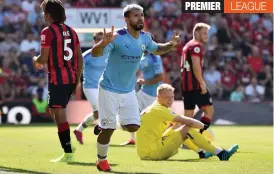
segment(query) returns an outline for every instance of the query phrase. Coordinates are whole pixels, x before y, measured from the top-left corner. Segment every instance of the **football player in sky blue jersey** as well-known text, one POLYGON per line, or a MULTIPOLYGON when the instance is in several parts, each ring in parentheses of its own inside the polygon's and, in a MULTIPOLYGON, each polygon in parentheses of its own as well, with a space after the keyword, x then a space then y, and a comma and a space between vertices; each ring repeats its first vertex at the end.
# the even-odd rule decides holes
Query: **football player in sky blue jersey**
POLYGON ((113 25, 110 32, 106 32, 104 28, 104 38, 92 48, 92 56, 97 57, 108 53, 108 64, 99 82, 98 106, 99 118, 99 127, 102 129, 97 139, 97 157, 98 155, 97 166, 98 170, 105 171, 110 171, 111 169, 106 159, 110 140, 113 133, 116 128, 116 115, 118 114, 117 118, 123 129, 129 132, 136 132, 140 126, 140 119, 139 108, 135 91, 136 75, 143 52, 146 50, 156 55, 164 54, 168 52, 180 42, 180 34, 174 33, 170 42, 158 44, 153 41, 150 34, 142 31, 144 27, 144 17, 143 8, 136 4, 129 4, 123 10, 124 18, 127 26, 123 29, 119 30, 114 33, 114 29, 113 25))
MULTIPOLYGON (((143 73, 143 78, 138 78, 137 83, 141 85, 141 89, 139 90, 137 94, 137 98, 139 106, 140 111, 142 111, 149 106, 156 100, 157 92, 157 87, 161 84, 162 84, 164 79, 164 75, 162 61, 161 57, 158 55, 154 55, 146 51, 141 59, 139 69, 139 70, 137 74, 143 73)), ((134 145, 135 143, 135 133, 131 133, 131 139, 128 141, 120 145, 130 145, 130 144, 134 145)))
MULTIPOLYGON (((87 99, 91 105, 93 109, 93 113, 88 114, 85 118, 82 123, 80 123, 76 129, 74 131, 76 138, 79 142, 81 144, 83 144, 83 137, 82 133, 84 129, 88 127, 95 119, 98 119, 98 108, 97 104, 98 92, 98 83, 101 76, 107 65, 107 55, 104 55, 95 59, 96 58, 92 58, 91 52, 91 48, 83 53, 83 60, 84 64, 83 69, 83 91, 87 99)), ((95 34, 94 39, 94 44, 98 43, 103 37, 103 32, 99 32, 95 34)))

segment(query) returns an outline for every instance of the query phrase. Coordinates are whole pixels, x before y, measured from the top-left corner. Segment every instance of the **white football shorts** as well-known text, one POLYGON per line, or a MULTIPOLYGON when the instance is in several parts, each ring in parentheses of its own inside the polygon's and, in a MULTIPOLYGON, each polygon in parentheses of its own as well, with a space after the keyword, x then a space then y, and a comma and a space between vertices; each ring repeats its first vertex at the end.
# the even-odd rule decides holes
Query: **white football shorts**
POLYGON ((87 99, 91 105, 93 109, 93 112, 98 111, 98 89, 96 88, 83 88, 83 91, 87 99))
POLYGON ((154 97, 145 93, 144 91, 140 90, 139 90, 137 94, 137 98, 139 106, 140 111, 142 111, 152 104, 156 99, 156 97, 154 97))
POLYGON ((118 122, 122 125, 128 125, 132 124, 136 125, 140 125, 140 119, 139 108, 137 98, 134 90, 128 93, 122 94, 120 94, 112 92, 106 90, 101 87, 99 87, 98 103, 99 121, 99 126, 104 129, 116 129, 117 120, 118 118, 118 122))

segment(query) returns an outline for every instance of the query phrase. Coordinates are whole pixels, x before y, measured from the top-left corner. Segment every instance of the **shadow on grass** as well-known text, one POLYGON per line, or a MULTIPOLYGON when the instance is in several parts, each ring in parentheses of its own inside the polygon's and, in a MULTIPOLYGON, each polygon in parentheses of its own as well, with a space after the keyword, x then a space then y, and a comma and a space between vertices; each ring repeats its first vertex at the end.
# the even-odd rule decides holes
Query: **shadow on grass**
POLYGON ((161 174, 159 173, 145 172, 123 172, 115 171, 111 171, 107 173, 121 174, 161 174))
POLYGON ((121 147, 125 148, 126 147, 135 148, 135 145, 128 145, 124 146, 115 144, 111 144, 108 146, 113 147, 121 147))
MULTIPOLYGON (((67 164, 71 165, 82 166, 96 166, 96 163, 92 163, 82 162, 71 162, 67 164)), ((111 166, 117 166, 117 164, 111 164, 111 166)))
POLYGON ((197 159, 170 159, 166 161, 168 162, 169 161, 182 162, 195 162, 206 161, 204 160, 199 159, 195 158, 197 159))
POLYGON ((0 172, 16 172, 21 173, 36 174, 49 174, 51 173, 40 172, 29 170, 22 169, 18 168, 14 168, 8 167, 0 166, 0 172))
POLYGON ((255 152, 242 151, 238 151, 235 153, 241 153, 246 154, 244 153, 249 154, 253 153, 255 152))

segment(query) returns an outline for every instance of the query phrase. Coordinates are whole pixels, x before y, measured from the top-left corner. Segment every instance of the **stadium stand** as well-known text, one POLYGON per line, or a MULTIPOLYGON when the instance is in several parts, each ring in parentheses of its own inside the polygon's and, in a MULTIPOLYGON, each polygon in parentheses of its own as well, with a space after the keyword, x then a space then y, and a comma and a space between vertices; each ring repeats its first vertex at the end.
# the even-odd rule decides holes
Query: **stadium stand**
MULTIPOLYGON (((83 8, 110 7, 123 7, 130 3, 137 3, 143 6, 146 18, 146 30, 150 32, 154 35, 154 39, 159 42, 164 42, 170 39, 174 30, 182 30, 182 45, 162 57, 164 66, 170 81, 175 88, 176 99, 181 100, 180 61, 181 52, 183 45, 192 37, 192 28, 196 22, 205 22, 211 25, 209 33, 209 42, 204 50, 205 58, 205 71, 204 75, 209 88, 216 98, 220 100, 243 101, 259 102, 267 100, 272 100, 273 76, 273 29, 272 14, 181 14, 181 0, 127 0, 123 1, 117 0, 63 0, 66 7, 83 8)), ((10 101, 14 99, 29 99, 37 92, 37 88, 46 90, 47 86, 44 82, 46 75, 46 69, 38 70, 33 67, 32 61, 32 57, 38 54, 40 47, 40 43, 39 33, 45 26, 43 16, 39 7, 40 2, 35 0, 0 0, 0 104, 6 101, 10 101)))

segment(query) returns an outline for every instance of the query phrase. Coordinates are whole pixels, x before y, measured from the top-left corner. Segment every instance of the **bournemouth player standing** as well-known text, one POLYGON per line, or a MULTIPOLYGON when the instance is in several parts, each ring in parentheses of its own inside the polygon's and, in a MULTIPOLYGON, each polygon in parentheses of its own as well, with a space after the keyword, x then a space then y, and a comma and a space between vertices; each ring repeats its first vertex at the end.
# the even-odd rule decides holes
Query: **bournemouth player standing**
POLYGON ((44 13, 45 20, 49 26, 43 29, 41 33, 41 54, 38 56, 33 58, 35 64, 41 66, 41 64, 47 64, 48 68, 49 95, 48 102, 51 114, 55 119, 58 129, 58 134, 62 148, 63 148, 65 153, 60 157, 51 161, 52 162, 70 162, 74 160, 73 151, 71 146, 70 129, 66 116, 65 109, 72 94, 73 94, 78 83, 82 72, 82 54, 77 34, 72 28, 64 24, 66 18, 64 6, 60 0, 44 0, 41 5, 41 7, 44 13))
POLYGON ((196 105, 205 112, 201 118, 201 122, 209 126, 211 122, 212 117, 214 113, 214 108, 213 108, 211 95, 207 87, 203 78, 203 64, 204 60, 203 55, 203 45, 207 43, 208 37, 208 31, 210 26, 204 23, 198 23, 194 26, 193 33, 193 39, 191 40, 184 46, 181 58, 181 68, 182 82, 182 86, 184 101, 184 108, 185 110, 184 115, 190 117, 194 117, 194 110, 196 105))

